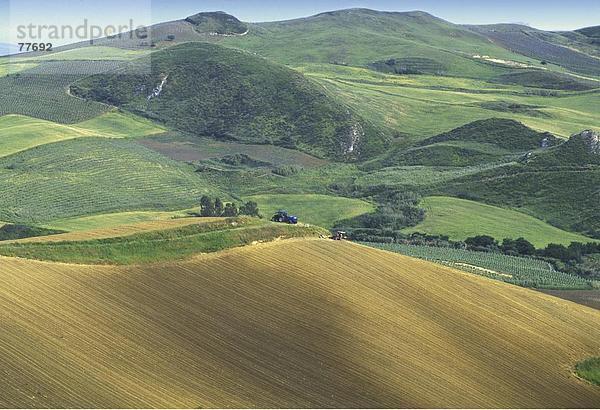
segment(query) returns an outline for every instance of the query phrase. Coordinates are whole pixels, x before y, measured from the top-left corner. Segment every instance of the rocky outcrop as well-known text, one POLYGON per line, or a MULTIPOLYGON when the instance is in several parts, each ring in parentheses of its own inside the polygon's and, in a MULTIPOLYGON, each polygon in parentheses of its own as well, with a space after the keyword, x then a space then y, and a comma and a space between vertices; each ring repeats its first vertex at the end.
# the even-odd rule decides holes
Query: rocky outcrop
POLYGON ((600 155, 600 133, 591 130, 587 130, 572 136, 571 139, 573 141, 578 141, 581 143, 583 143, 587 151, 591 154, 600 155))

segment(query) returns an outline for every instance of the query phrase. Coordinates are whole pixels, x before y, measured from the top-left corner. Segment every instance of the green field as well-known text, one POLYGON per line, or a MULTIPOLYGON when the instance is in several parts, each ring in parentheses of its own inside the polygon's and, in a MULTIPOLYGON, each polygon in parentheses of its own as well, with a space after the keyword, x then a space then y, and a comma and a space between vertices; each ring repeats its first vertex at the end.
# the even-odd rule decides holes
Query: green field
POLYGON ((500 241, 505 238, 516 239, 522 237, 534 244, 539 249, 551 243, 568 245, 572 242, 589 242, 593 239, 554 227, 540 220, 519 212, 461 199, 448 197, 426 197, 420 204, 427 212, 425 221, 417 226, 406 229, 405 233, 419 232, 434 235, 447 235, 453 240, 461 240, 478 235, 489 235, 500 241))
POLYGON ((88 137, 48 144, 9 156, 0 158, 0 221, 46 224, 53 220, 103 213, 122 211, 158 210, 163 211, 188 208, 196 205, 203 194, 218 195, 221 191, 195 172, 193 167, 168 159, 130 140, 88 137))
POLYGON ((220 221, 205 223, 199 218, 199 223, 183 227, 113 238, 82 241, 47 243, 40 242, 0 244, 0 255, 21 257, 31 259, 84 264, 114 264, 121 265, 150 263, 185 259, 197 254, 214 252, 226 249, 285 238, 304 237, 315 237, 328 232, 318 227, 293 226, 249 218, 224 219, 220 221))
POLYGON ((112 109, 109 106, 95 102, 82 100, 72 96, 67 93, 69 86, 77 80, 93 74, 108 71, 118 67, 120 62, 114 61, 48 61, 20 72, 15 75, 0 77, 0 87, 3 91, 0 95, 0 116, 8 114, 18 114, 65 124, 71 124, 91 119, 112 109))
POLYGON ((480 252, 461 249, 398 244, 385 244, 367 243, 366 245, 426 260, 445 264, 455 268, 520 286, 543 289, 592 289, 592 284, 584 279, 555 270, 546 262, 534 259, 504 255, 499 253, 480 252))
POLYGON ((0 117, 0 128, 2 132, 0 139, 0 157, 9 155, 41 145, 75 138, 96 136, 113 138, 140 137, 164 132, 163 128, 145 119, 114 111, 99 116, 90 120, 70 125, 66 125, 44 120, 18 115, 7 115, 0 117))
POLYGON ((369 78, 373 75, 366 69, 319 65, 302 67, 301 71, 327 88, 330 93, 337 96, 363 115, 366 119, 412 140, 418 140, 445 132, 473 121, 495 117, 515 119, 536 130, 551 132, 559 136, 566 137, 587 128, 600 128, 600 120, 596 109, 600 96, 600 91, 590 92, 554 92, 548 96, 541 96, 539 91, 532 91, 519 86, 498 85, 478 80, 459 78, 406 75, 401 76, 377 74, 377 78, 369 78), (538 107, 528 111, 504 109, 505 105, 538 107))
POLYGON ((277 210, 286 210, 292 214, 299 217, 300 222, 313 224, 327 228, 331 228, 336 221, 351 218, 374 210, 374 206, 366 201, 354 199, 324 195, 310 194, 279 194, 275 195, 257 195, 244 198, 258 203, 260 211, 266 218, 270 218, 277 210))

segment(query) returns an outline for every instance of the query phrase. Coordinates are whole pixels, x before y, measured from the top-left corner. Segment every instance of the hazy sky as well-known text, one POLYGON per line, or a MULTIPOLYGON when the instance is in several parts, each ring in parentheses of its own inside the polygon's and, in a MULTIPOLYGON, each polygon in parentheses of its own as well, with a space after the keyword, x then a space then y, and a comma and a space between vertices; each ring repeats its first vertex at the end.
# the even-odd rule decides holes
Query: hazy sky
MULTIPOLYGON (((22 25, 81 25, 85 18, 92 24, 100 26, 129 24, 131 18, 135 25, 178 19, 202 11, 223 10, 245 21, 269 21, 308 16, 319 12, 346 8, 361 7, 391 11, 422 10, 455 23, 485 24, 502 22, 525 23, 538 28, 549 30, 568 30, 600 24, 600 0, 447 0, 315 0, 293 1, 257 0, 172 0, 168 1, 152 0, 65 0, 61 1, 33 0, 0 0, 0 43, 14 43, 17 37, 17 26, 22 25)), ((54 41, 58 44, 67 43, 71 41, 54 41)))

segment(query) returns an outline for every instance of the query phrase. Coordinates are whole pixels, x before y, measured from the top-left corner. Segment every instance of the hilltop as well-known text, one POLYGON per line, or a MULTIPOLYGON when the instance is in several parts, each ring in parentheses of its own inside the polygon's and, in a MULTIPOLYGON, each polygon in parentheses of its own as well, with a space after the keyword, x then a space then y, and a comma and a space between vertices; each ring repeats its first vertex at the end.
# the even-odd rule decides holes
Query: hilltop
POLYGON ((476 55, 489 55, 508 60, 523 60, 520 56, 493 44, 481 35, 461 26, 453 24, 424 12, 385 12, 366 9, 350 9, 323 13, 310 17, 278 22, 249 24, 249 34, 243 38, 224 38, 223 43, 249 50, 276 61, 292 65, 315 63, 329 63, 365 67, 381 61, 400 58, 407 59, 410 69, 414 63, 419 67, 424 58, 428 66, 439 67, 439 71, 449 75, 489 78, 506 71, 503 67, 472 58, 476 55))
POLYGON ((600 391, 572 376, 577 361, 595 354, 600 347, 599 312, 538 293, 414 259, 353 244, 319 240, 295 240, 247 247, 179 263, 124 267, 80 266, 1 258, 0 308, 13 312, 4 319, 4 331, 0 333, 0 366, 8 371, 0 401, 1 407, 237 407, 363 407, 488 408, 511 407, 593 407, 600 399, 600 391))

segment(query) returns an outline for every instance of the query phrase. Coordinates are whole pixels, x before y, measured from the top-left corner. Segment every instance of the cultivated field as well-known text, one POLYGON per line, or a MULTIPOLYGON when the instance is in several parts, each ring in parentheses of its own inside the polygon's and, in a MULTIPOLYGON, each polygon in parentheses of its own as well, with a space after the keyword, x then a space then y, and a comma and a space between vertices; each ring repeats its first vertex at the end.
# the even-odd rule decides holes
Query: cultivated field
POLYGON ((138 137, 162 133, 164 129, 142 118, 114 111, 99 116, 90 120, 70 125, 66 125, 53 122, 20 115, 7 115, 0 117, 0 127, 2 134, 0 141, 0 157, 8 155, 41 145, 70 139, 94 136, 115 138, 138 137))
POLYGON ((200 175, 194 173, 192 167, 171 160, 132 141, 124 139, 96 138, 87 137, 44 145, 0 159, 0 220, 26 223, 47 224, 54 220, 103 213, 132 210, 150 210, 165 211, 188 208, 196 205, 203 194, 217 195, 221 192, 200 175))
POLYGON ((600 400, 600 390, 573 376, 575 363, 600 352, 600 312, 547 296, 429 263, 347 243, 315 240, 284 242, 240 249, 188 262, 141 267, 87 267, 3 258, 0 264, 0 310, 4 313, 0 344, 0 366, 3 370, 0 407, 478 407, 595 407, 600 400))
POLYGON ((423 199, 420 205, 427 212, 425 221, 418 225, 405 230, 406 233, 419 232, 434 235, 447 235, 453 240, 461 240, 478 235, 489 235, 501 242, 505 238, 516 239, 522 237, 534 244, 538 248, 542 248, 551 243, 568 245, 572 242, 588 243, 596 240, 580 235, 562 230, 530 216, 522 213, 462 199, 447 197, 428 197, 423 199))
POLYGON ((505 282, 527 287, 543 289, 590 289, 592 284, 582 278, 557 271, 548 263, 540 260, 505 255, 498 253, 492 253, 450 248, 397 244, 383 244, 369 243, 370 246, 430 261, 446 264, 462 270, 505 282))

